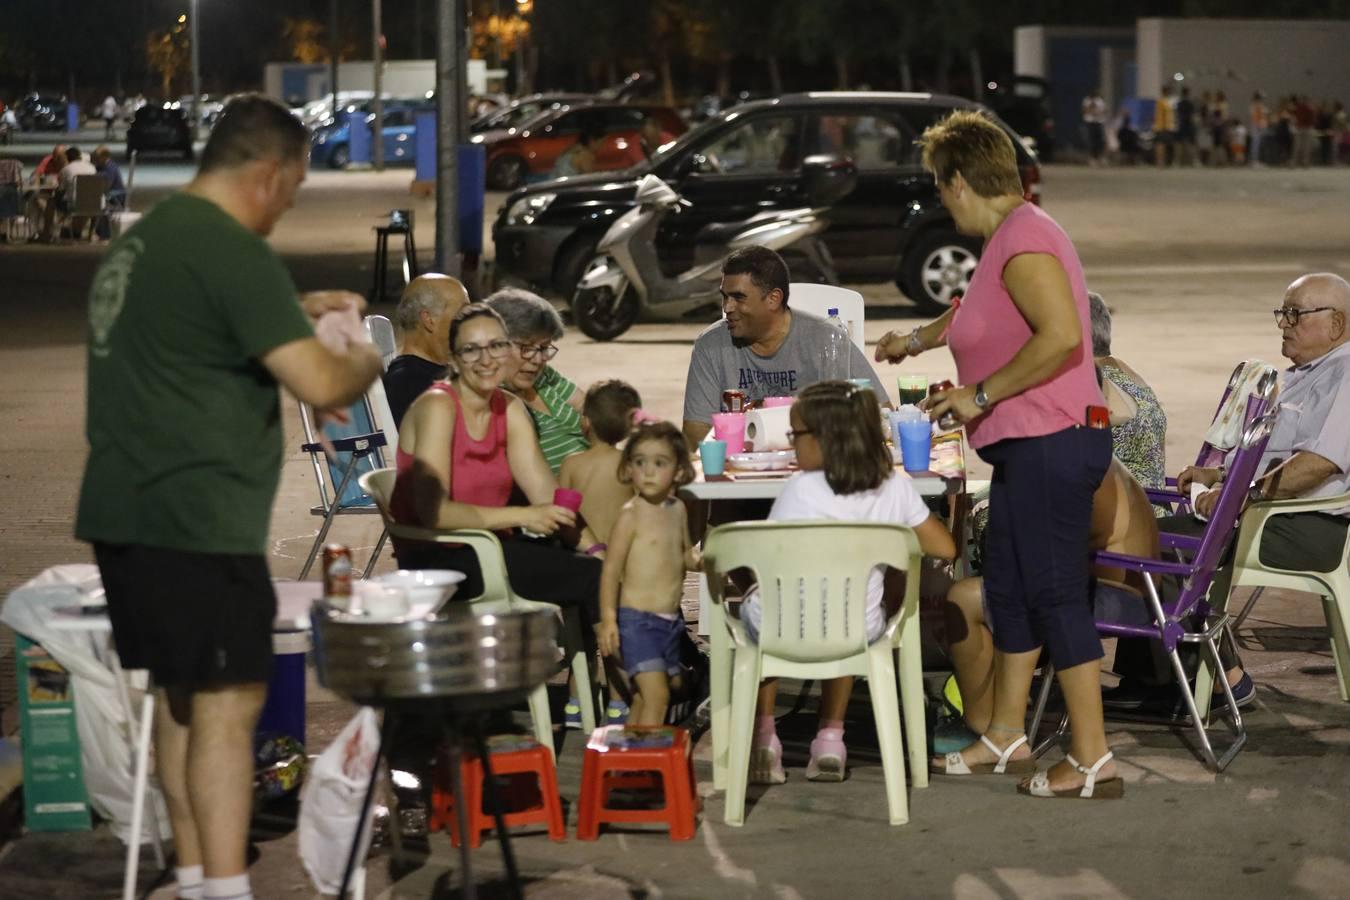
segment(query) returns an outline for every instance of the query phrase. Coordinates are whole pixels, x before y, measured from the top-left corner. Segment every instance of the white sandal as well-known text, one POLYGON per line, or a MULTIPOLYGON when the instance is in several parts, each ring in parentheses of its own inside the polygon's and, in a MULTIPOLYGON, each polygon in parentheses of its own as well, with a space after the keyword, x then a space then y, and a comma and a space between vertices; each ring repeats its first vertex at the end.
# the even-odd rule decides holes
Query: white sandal
POLYGON ((986 735, 981 735, 979 739, 990 751, 998 756, 997 762, 968 765, 962 756, 962 750, 945 754, 942 766, 930 765, 930 770, 933 774, 956 776, 966 776, 980 774, 1027 774, 1035 772, 1035 760, 1031 758, 1015 760, 1011 759, 1012 754, 1021 746, 1027 744, 1027 737, 1023 734, 1005 748, 999 749, 986 735))
POLYGON ((1124 780, 1119 776, 1098 781, 1097 776, 1102 767, 1113 758, 1113 753, 1109 751, 1090 768, 1082 766, 1072 755, 1066 755, 1066 759, 1074 769, 1085 776, 1085 781, 1081 788, 1058 790, 1050 788, 1048 770, 1036 772, 1027 784, 1018 786, 1019 793, 1041 798, 1096 799, 1118 799, 1123 797, 1124 780))

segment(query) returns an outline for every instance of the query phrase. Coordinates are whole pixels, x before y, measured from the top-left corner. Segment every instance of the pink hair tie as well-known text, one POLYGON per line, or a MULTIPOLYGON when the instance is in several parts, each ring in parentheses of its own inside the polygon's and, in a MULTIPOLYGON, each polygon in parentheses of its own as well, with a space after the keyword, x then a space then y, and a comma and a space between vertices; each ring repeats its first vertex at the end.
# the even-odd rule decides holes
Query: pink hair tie
POLYGON ((659 417, 654 415, 640 408, 632 410, 632 421, 635 426, 648 423, 657 423, 663 420, 659 417))

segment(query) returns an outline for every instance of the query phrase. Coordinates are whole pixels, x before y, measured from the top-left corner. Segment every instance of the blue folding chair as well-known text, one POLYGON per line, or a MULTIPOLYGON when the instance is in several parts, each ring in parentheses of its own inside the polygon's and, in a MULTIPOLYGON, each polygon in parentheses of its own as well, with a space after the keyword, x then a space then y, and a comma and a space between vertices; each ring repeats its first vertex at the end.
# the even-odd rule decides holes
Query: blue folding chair
MULTIPOLYGON (((311 514, 324 518, 299 576, 300 580, 306 579, 320 548, 324 543, 335 518, 340 515, 380 515, 374 500, 361 489, 358 480, 361 475, 387 466, 385 451, 387 439, 374 414, 370 395, 365 395, 349 408, 349 423, 326 423, 322 429, 336 451, 334 458, 327 457, 314 428, 312 409, 305 403, 300 404, 305 440, 300 449, 310 454, 320 497, 319 504, 311 508, 311 514)), ((361 578, 368 577, 384 546, 388 534, 383 531, 362 573, 361 578)))

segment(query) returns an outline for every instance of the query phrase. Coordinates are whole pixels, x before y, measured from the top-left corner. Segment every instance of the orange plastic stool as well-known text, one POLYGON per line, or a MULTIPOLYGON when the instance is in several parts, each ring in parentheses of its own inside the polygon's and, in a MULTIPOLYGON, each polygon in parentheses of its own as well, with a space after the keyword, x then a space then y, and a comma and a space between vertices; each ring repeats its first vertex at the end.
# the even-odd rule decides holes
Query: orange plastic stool
POLYGON ((681 728, 666 726, 632 726, 614 725, 596 729, 587 745, 584 757, 576 836, 581 840, 596 840, 602 823, 660 823, 668 825, 671 840, 690 840, 695 837, 697 801, 688 732, 681 728), (665 805, 656 809, 615 809, 607 806, 610 790, 634 787, 661 787, 665 805))
MULTIPOLYGON (((507 827, 535 824, 546 824, 551 841, 564 841, 566 836, 553 757, 551 751, 530 738, 513 735, 501 735, 487 739, 493 776, 528 774, 536 776, 538 800, 521 810, 507 811, 524 792, 498 788, 497 799, 503 806, 503 820, 507 827)), ((465 752, 461 757, 461 780, 468 817, 469 847, 480 847, 483 832, 496 827, 492 813, 483 811, 485 773, 482 761, 475 753, 465 752)), ((461 839, 454 810, 447 762, 443 758, 438 766, 432 788, 432 807, 428 822, 429 830, 449 829, 453 846, 459 846, 461 839)))

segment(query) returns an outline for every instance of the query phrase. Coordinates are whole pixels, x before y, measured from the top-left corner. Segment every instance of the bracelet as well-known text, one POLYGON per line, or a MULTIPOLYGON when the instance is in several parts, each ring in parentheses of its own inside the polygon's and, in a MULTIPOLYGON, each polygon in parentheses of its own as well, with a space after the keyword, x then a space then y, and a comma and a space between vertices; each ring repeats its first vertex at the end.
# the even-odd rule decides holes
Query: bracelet
POLYGON ((607 544, 601 543, 595 543, 585 549, 584 554, 588 556, 594 556, 599 553, 607 551, 607 544))
POLYGON ((920 328, 915 328, 909 335, 906 347, 908 356, 916 356, 923 352, 924 348, 920 338, 920 328))

